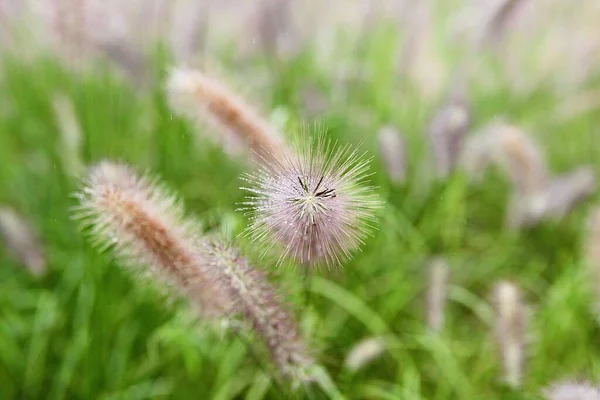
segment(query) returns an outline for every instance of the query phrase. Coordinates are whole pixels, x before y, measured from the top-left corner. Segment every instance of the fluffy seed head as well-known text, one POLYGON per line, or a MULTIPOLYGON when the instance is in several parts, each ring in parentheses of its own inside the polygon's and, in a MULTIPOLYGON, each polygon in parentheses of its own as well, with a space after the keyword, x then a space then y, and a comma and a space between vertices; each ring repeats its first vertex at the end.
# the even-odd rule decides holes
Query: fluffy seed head
POLYGON ((543 391, 544 397, 547 400, 600 400, 600 387, 599 387, 588 382, 573 382, 565 381, 551 384, 550 386, 543 391))
POLYGON ((486 169, 496 161, 495 151, 497 146, 497 139, 495 135, 490 134, 488 127, 483 132, 472 135, 467 138, 460 160, 462 168, 466 175, 474 182, 480 183, 484 176, 486 169))
POLYGON ((272 286, 261 272, 249 265, 248 261, 240 255, 237 249, 217 241, 206 241, 203 248, 209 262, 208 266, 211 274, 218 277, 217 285, 220 291, 232 300, 232 307, 233 311, 242 315, 244 319, 264 342, 281 375, 296 381, 303 381, 307 379, 308 368, 313 362, 307 351, 292 317, 281 302, 272 286))
POLYGON ((404 183, 406 176, 406 147, 405 142, 400 133, 393 128, 388 126, 380 129, 377 136, 380 157, 382 158, 385 168, 392 182, 399 184, 404 183))
POLYGON ((214 138, 228 151, 235 154, 245 151, 254 152, 256 161, 270 160, 275 155, 279 154, 284 147, 281 135, 272 128, 269 123, 259 116, 252 106, 247 103, 215 79, 195 70, 187 69, 172 69, 167 84, 167 92, 171 107, 175 113, 189 116, 196 119, 201 119, 214 124, 220 136, 214 138))
POLYGON ((492 44, 498 42, 506 31, 506 28, 509 22, 523 2, 522 0, 502 0, 497 3, 488 18, 484 26, 484 31, 482 37, 482 44, 487 43, 492 44))
POLYGON ((311 266, 322 263, 329 265, 340 264, 341 258, 350 258, 350 252, 360 246, 368 232, 369 222, 374 220, 374 211, 380 204, 371 187, 363 183, 368 174, 369 160, 364 159, 357 149, 347 146, 337 149, 328 141, 320 137, 302 147, 297 154, 289 154, 267 164, 257 172, 244 178, 251 186, 244 188, 252 194, 244 203, 243 209, 251 213, 251 224, 247 232, 251 238, 264 244, 267 251, 276 245, 282 248, 280 261, 287 257, 306 266, 311 266))
POLYGON ((440 330, 443 326, 444 320, 446 300, 450 275, 450 269, 448 264, 444 258, 436 257, 429 262, 429 279, 427 293, 427 325, 430 330, 435 332, 440 330))
POLYGON ((552 178, 545 186, 530 194, 515 193, 508 208, 507 220, 509 228, 516 229, 523 227, 531 227, 544 218, 558 220, 569 214, 576 206, 594 193, 597 187, 595 173, 591 167, 581 166, 570 172, 552 178))
POLYGON ((439 178, 446 178, 452 171, 458 162, 462 147, 463 139, 466 133, 470 123, 470 116, 469 111, 465 103, 456 99, 454 99, 445 105, 434 115, 427 132, 429 139, 431 150, 436 171, 439 178))
POLYGON ((496 324, 495 331, 503 367, 504 380, 509 386, 517 387, 521 385, 525 358, 525 339, 527 320, 527 312, 521 299, 521 295, 517 286, 509 282, 504 281, 497 284, 493 294, 496 311, 496 324))
POLYGON ((165 280, 174 286, 175 290, 188 296, 204 315, 215 316, 225 316, 230 309, 229 300, 217 291, 213 277, 206 272, 207 260, 198 245, 200 240, 193 225, 184 221, 182 209, 177 203, 174 197, 146 178, 137 176, 133 170, 124 165, 103 162, 91 168, 85 188, 78 196, 81 202, 77 216, 82 219, 84 225, 90 225, 92 236, 102 248, 113 248, 122 261, 165 280))
POLYGON ((42 245, 30 222, 10 208, 0 206, 0 237, 4 242, 8 250, 15 260, 21 263, 35 276, 40 276, 45 273, 47 264, 42 245))
POLYGON ((574 207, 594 193, 597 188, 597 183, 595 173, 592 167, 588 166, 582 166, 564 174, 556 177, 550 181, 546 193, 548 200, 548 216, 556 218, 561 218, 568 214, 574 207))
POLYGON ((504 121, 500 120, 491 123, 484 127, 480 133, 472 136, 467 141, 462 158, 463 165, 467 174, 475 180, 480 180, 484 169, 494 163, 500 165, 520 196, 531 196, 541 191, 547 186, 549 179, 549 174, 542 151, 529 135, 519 128, 504 121))
POLYGON ((530 136, 520 129, 514 126, 502 123, 493 126, 497 136, 499 145, 499 153, 500 161, 507 172, 510 179, 519 193, 526 195, 530 195, 540 190, 548 183, 549 175, 543 154, 539 147, 530 136))

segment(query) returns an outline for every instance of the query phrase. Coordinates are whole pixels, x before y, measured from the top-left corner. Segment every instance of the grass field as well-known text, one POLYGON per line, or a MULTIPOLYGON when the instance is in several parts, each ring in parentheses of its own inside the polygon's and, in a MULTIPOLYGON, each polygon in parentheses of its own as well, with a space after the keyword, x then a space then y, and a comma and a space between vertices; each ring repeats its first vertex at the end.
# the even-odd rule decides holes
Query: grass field
MULTIPOLYGON (((84 135, 81 158, 88 164, 105 159, 123 161, 156 175, 182 196, 187 210, 209 229, 220 230, 235 238, 247 224, 246 216, 236 210, 244 195, 239 177, 248 167, 244 160, 226 156, 218 146, 199 140, 191 123, 172 114, 166 103, 163 90, 167 62, 157 62, 146 89, 136 89, 104 67, 76 75, 48 57, 31 64, 5 56, 0 65, 0 202, 29 217, 42 238, 48 260, 48 274, 37 280, 0 248, 0 398, 197 399, 328 398, 371 399, 536 399, 543 387, 560 378, 596 380, 600 373, 599 325, 593 312, 594 292, 582 252, 588 212, 594 201, 586 202, 561 222, 545 222, 532 229, 513 234, 504 229, 504 214, 511 187, 499 171, 490 171, 481 184, 472 184, 458 171, 446 181, 429 185, 421 178, 427 165, 427 143, 423 132, 437 104, 424 101, 397 74, 386 49, 394 43, 384 29, 354 55, 361 60, 362 79, 347 83, 345 97, 334 96, 340 84, 307 53, 275 66, 259 58, 241 66, 224 62, 223 75, 235 82, 251 82, 252 90, 236 84, 291 134, 309 122, 302 92, 309 85, 328 100, 326 109, 316 117, 339 142, 358 144, 372 156, 373 182, 384 204, 373 235, 361 251, 341 269, 315 271, 311 280, 309 305, 304 302, 302 270, 275 266, 272 258, 261 259, 244 237, 236 238, 258 266, 269 274, 294 307, 304 336, 331 379, 294 392, 273 382, 263 350, 227 331, 215 332, 197 324, 184 302, 139 279, 91 246, 71 217, 70 209, 78 202, 71 196, 81 185, 68 166, 52 106, 53 97, 62 93, 72 100, 84 135), (532 312, 523 388, 514 391, 503 384, 492 330, 494 313, 490 300, 491 288, 499 279, 509 279, 521 287, 532 312), (447 258, 453 271, 445 327, 438 335, 425 331, 424 302, 427 260, 438 254, 447 258), (376 131, 386 123, 403 131, 409 147, 408 184, 391 186, 377 153, 376 131), (356 373, 344 368, 343 360, 355 343, 372 336, 385 338, 386 352, 356 373), (256 84, 254 74, 270 78, 256 84)), ((599 113, 589 112, 568 120, 555 118, 565 99, 546 86, 525 94, 512 93, 490 61, 489 74, 495 84, 484 88, 473 84, 467 91, 476 129, 500 114, 532 132, 544 150, 553 173, 565 171, 589 163, 600 173, 599 113)))

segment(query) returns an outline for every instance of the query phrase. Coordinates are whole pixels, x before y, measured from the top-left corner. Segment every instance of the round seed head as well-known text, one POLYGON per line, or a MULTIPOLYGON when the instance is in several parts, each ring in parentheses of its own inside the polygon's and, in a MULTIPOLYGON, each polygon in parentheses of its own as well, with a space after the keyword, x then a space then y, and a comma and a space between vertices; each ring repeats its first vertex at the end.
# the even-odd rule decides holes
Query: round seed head
POLYGON ((374 212, 380 204, 372 187, 364 183, 368 175, 369 163, 356 148, 349 146, 337 148, 329 141, 319 137, 300 148, 296 154, 288 154, 268 163, 257 172, 244 178, 251 186, 244 189, 252 194, 244 203, 243 209, 250 213, 252 220, 247 234, 255 241, 262 242, 267 250, 277 246, 281 248, 280 262, 287 257, 306 266, 321 264, 329 265, 340 264, 341 260, 350 258, 350 253, 362 244, 369 231, 369 222, 374 221, 374 212))

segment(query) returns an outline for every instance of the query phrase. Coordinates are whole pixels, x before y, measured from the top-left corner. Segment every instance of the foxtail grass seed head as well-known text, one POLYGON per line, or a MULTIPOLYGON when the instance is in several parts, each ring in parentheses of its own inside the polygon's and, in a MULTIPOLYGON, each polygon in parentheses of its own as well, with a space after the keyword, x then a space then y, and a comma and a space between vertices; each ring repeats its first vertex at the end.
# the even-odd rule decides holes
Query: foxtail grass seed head
POLYGON ((510 231, 517 231, 524 228, 529 228, 535 225, 542 220, 547 210, 547 204, 548 200, 543 191, 529 195, 522 195, 518 193, 513 193, 508 202, 505 220, 506 228, 510 231))
POLYGON ((355 372, 380 357, 385 352, 385 342, 383 338, 379 337, 372 337, 360 341, 353 346, 346 356, 344 363, 345 368, 350 371, 355 372))
POLYGON ((304 144, 297 153, 287 155, 266 165, 258 171, 245 177, 249 187, 243 187, 251 194, 243 204, 243 209, 251 214, 251 223, 247 231, 248 236, 264 245, 266 252, 275 246, 281 249, 280 262, 287 257, 305 266, 313 266, 318 264, 339 265, 342 259, 349 259, 352 251, 360 247, 369 232, 369 223, 374 221, 374 212, 381 205, 372 187, 364 182, 368 176, 369 162, 352 146, 337 148, 328 140, 320 136, 316 139, 311 139, 304 144))
POLYGON ((443 328, 448 287, 450 278, 450 268, 447 262, 443 258, 437 257, 430 261, 428 271, 429 275, 428 280, 426 311, 427 326, 431 331, 435 332, 439 331, 443 328))
POLYGON ((597 181, 595 173, 592 167, 588 166, 581 166, 570 172, 556 177, 551 180, 545 193, 547 200, 547 216, 557 219, 564 217, 569 213, 580 203, 591 196, 597 190, 597 181))
POLYGON ((17 213, 9 207, 0 206, 0 237, 4 243, 9 253, 15 260, 23 265, 34 276, 38 277, 43 275, 46 271, 47 267, 47 263, 43 247, 31 224, 27 221, 25 217, 17 213))
POLYGON ((544 400, 600 400, 600 388, 598 385, 594 385, 588 382, 574 382, 564 381, 551 384, 549 387, 543 390, 544 400))
POLYGON ((184 115, 201 120, 205 120, 215 125, 218 135, 215 139, 228 151, 235 154, 244 151, 254 153, 256 161, 260 162, 272 160, 276 156, 284 151, 284 144, 283 137, 271 127, 267 121, 260 117, 253 107, 244 101, 228 88, 215 79, 197 70, 178 68, 173 68, 170 73, 167 84, 167 92, 171 108, 176 114, 184 115))
POLYGON ((522 195, 530 196, 537 193, 545 188, 549 180, 549 175, 544 156, 538 145, 533 141, 529 135, 517 127, 504 123, 498 123, 492 128, 496 131, 499 146, 498 153, 501 163, 518 193, 522 195))
POLYGON ((378 145, 380 157, 381 157, 385 168, 391 181, 396 184, 403 184, 406 178, 406 145, 404 140, 400 133, 392 127, 387 126, 380 129, 377 136, 378 145))
POLYGON ((500 120, 491 123, 484 127, 479 133, 472 136, 468 139, 462 156, 462 164, 467 174, 475 180, 479 180, 483 173, 484 169, 494 163, 499 165, 504 170, 519 196, 530 196, 540 193, 549 183, 549 174, 542 151, 526 132, 504 121, 500 120))
POLYGON ((484 27, 484 31, 482 43, 486 43, 493 44, 498 42, 506 31, 506 27, 508 26, 511 19, 515 14, 518 9, 524 2, 523 0, 502 0, 497 2, 495 7, 490 14, 484 27))
POLYGON ((495 286, 493 294, 496 312, 496 321, 495 332, 500 354, 500 358, 502 362, 503 379, 510 387, 519 387, 522 383, 524 370, 525 352, 525 339, 527 323, 527 311, 522 301, 520 292, 517 286, 512 283, 506 281, 502 281, 495 286))
POLYGON ((210 273, 218 278, 217 286, 222 293, 232 300, 233 311, 242 315, 244 319, 264 342, 281 375, 294 381, 300 382, 308 380, 308 369, 313 363, 312 357, 309 355, 292 316, 281 302, 274 289, 262 272, 252 267, 244 257, 240 255, 238 250, 221 242, 215 241, 205 241, 204 246, 204 251, 207 256, 210 273))
POLYGON ((533 226, 543 219, 550 219, 559 220, 567 215, 580 203, 592 195, 596 190, 597 186, 595 174, 592 168, 584 166, 565 174, 552 178, 544 188, 540 190, 527 195, 516 193, 509 204, 507 217, 509 228, 514 229, 533 226))
POLYGON ((434 164, 438 178, 444 179, 450 175, 457 163, 462 150, 463 140, 470 123, 470 113, 467 106, 463 101, 453 100, 441 107, 433 117, 427 132, 434 164))
POLYGON ((289 59, 300 51, 302 43, 300 36, 300 32, 295 25, 294 16, 293 3, 289 1, 271 0, 263 0, 258 7, 256 21, 258 37, 264 52, 267 56, 284 61, 289 59))
POLYGON ((199 238, 192 224, 184 220, 183 210, 174 197, 149 179, 138 175, 131 169, 125 165, 108 162, 101 162, 90 169, 87 184, 79 196, 81 204, 75 216, 81 218, 84 226, 89 226, 93 239, 103 249, 112 248, 121 261, 164 280, 172 285, 175 293, 186 295, 203 315, 214 317, 226 316, 230 308, 229 300, 217 290, 213 277, 206 272, 207 259, 198 246, 199 238))
POLYGON ((481 182, 487 169, 496 161, 495 153, 497 142, 495 135, 490 134, 489 129, 484 129, 482 132, 469 136, 466 140, 463 152, 462 151, 460 163, 464 172, 470 180, 477 183, 481 182))
POLYGON ((60 136, 60 147, 58 150, 63 166, 65 173, 74 176, 79 177, 84 171, 84 165, 82 159, 82 134, 80 126, 75 110, 74 106, 70 99, 63 94, 56 94, 52 99, 52 106, 54 111, 56 123, 60 136))

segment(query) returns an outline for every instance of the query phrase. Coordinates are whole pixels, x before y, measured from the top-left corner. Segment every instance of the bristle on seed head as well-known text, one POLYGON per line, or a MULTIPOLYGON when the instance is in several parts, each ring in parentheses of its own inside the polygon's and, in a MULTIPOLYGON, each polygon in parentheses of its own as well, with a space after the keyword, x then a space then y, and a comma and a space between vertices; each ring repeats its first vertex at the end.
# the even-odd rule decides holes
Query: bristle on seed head
POLYGON ((365 183, 370 163, 352 146, 337 148, 330 141, 319 136, 300 146, 297 155, 289 154, 267 164, 257 172, 244 178, 251 186, 242 188, 251 193, 241 208, 251 214, 251 224, 247 231, 251 238, 264 244, 267 251, 276 245, 281 248, 280 263, 284 258, 289 258, 305 266, 341 264, 341 260, 350 258, 351 251, 359 248, 369 231, 369 223, 374 220, 374 212, 380 205, 373 188, 365 183))
POLYGON ((174 292, 188 296, 204 316, 225 316, 230 309, 229 300, 216 291, 213 278, 206 272, 206 258, 198 246, 199 238, 191 223, 186 223, 183 217, 183 211, 174 197, 148 179, 137 175, 132 169, 124 165, 107 162, 103 162, 90 169, 86 186, 78 196, 81 202, 76 215, 81 219, 84 226, 89 226, 93 239, 103 248, 112 248, 117 256, 124 262, 164 280, 174 287, 174 292))

